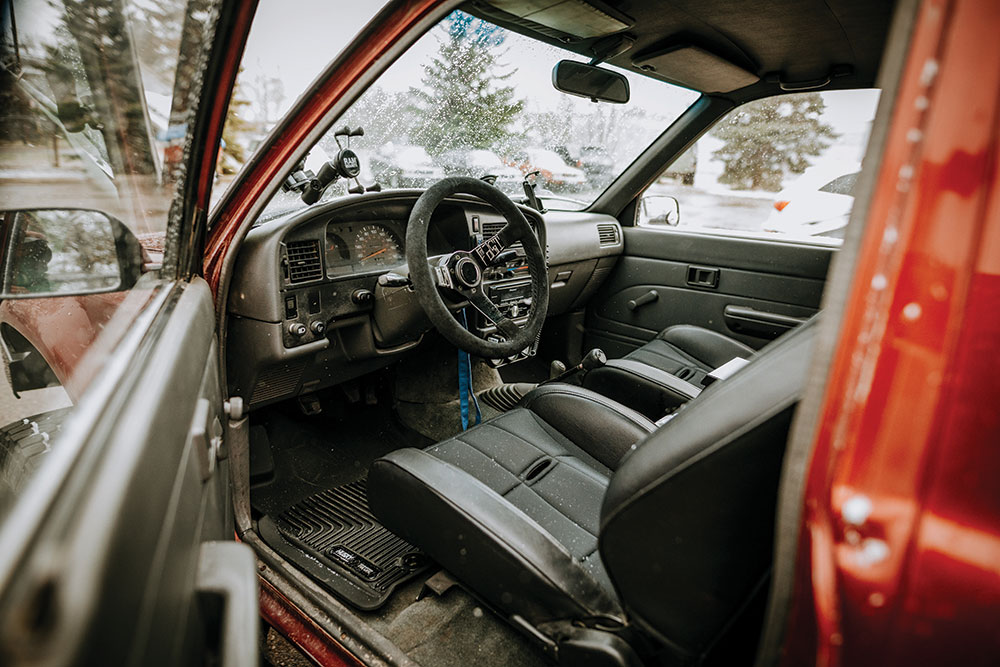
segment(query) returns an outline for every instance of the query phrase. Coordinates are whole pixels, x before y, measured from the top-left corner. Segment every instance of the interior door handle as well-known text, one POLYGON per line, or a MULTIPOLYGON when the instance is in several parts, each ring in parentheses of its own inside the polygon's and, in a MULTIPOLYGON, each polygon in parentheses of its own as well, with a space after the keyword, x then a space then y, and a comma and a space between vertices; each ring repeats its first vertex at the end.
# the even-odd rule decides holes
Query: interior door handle
POLYGON ((718 268, 689 265, 687 273, 687 284, 693 286, 717 288, 719 283, 720 271, 718 268))
POLYGON ((215 541, 203 543, 200 550, 197 588, 200 593, 219 596, 222 600, 222 615, 220 646, 222 667, 258 667, 258 635, 259 629, 257 576, 253 551, 246 545, 237 542, 215 541))

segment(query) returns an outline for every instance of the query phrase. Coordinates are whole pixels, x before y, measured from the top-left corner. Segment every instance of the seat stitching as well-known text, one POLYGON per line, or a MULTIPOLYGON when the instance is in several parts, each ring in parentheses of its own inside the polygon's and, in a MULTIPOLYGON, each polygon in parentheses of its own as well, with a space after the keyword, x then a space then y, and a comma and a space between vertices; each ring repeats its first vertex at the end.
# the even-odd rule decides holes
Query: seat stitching
POLYGON ((519 481, 519 486, 522 486, 536 496, 543 502, 556 511, 560 515, 564 517, 568 521, 579 528, 584 532, 597 540, 598 535, 592 532, 568 515, 550 501, 536 491, 530 486, 519 481))
MULTIPOLYGON (((472 448, 495 463, 500 467, 506 471, 517 477, 524 471, 519 472, 508 468, 502 463, 487 452, 478 447, 472 442, 463 439, 459 436, 455 436, 451 439, 460 442, 472 448)), ((513 435, 533 447, 538 451, 547 456, 544 451, 539 449, 533 444, 506 430, 499 427, 494 427, 503 432, 513 435)), ((526 466, 529 468, 537 462, 539 458, 535 458, 526 466)), ((492 424, 484 424, 484 426, 495 426, 492 424)))
POLYGON ((568 454, 551 457, 556 461, 565 463, 573 469, 578 471, 592 478, 606 488, 609 483, 609 478, 602 475, 585 464, 576 457, 568 454), (574 465, 574 462, 578 462, 582 465, 574 465))
MULTIPOLYGON (((508 434, 518 439, 532 447, 544 455, 548 455, 545 451, 530 441, 527 440, 519 435, 492 422, 488 422, 482 425, 485 426, 489 426, 508 434)), ((535 415, 531 413, 533 417, 535 415)))
MULTIPOLYGON (((513 477, 515 481, 514 488, 520 483, 519 474, 509 469, 499 461, 470 442, 465 440, 457 435, 449 440, 456 441, 465 445, 482 456, 495 464, 499 468, 513 477)), ((439 447, 449 441, 445 441, 436 446, 439 447)), ((440 457, 436 457, 443 461, 448 462, 440 457)))
POLYGON ((669 358, 673 361, 677 361, 691 363, 701 367, 708 367, 707 363, 688 353, 681 349, 676 345, 665 340, 660 339, 663 344, 668 346, 682 358, 679 359, 673 358, 666 354, 658 353, 665 357, 669 358))

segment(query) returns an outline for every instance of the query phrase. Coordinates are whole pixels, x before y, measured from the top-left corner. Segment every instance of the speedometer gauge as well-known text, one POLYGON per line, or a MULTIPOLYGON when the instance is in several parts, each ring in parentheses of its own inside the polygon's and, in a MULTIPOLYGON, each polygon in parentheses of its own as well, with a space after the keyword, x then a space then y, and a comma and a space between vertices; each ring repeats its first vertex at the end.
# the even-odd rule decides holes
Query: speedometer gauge
POLYGON ((355 254, 355 261, 363 271, 385 267, 388 268, 397 266, 403 262, 403 246, 395 232, 383 224, 373 223, 361 227, 356 233, 354 246, 355 254))

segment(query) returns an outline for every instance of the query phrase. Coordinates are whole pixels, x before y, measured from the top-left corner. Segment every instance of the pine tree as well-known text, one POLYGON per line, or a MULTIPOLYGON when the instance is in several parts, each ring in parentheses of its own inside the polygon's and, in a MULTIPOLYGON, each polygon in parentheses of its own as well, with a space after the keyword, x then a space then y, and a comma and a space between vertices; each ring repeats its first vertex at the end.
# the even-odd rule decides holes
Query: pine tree
POLYGON ((222 135, 223 144, 221 152, 231 158, 237 165, 227 164, 224 160, 220 162, 220 172, 225 173, 236 173, 245 161, 247 157, 245 147, 242 141, 242 136, 249 127, 249 123, 241 116, 242 110, 251 103, 244 97, 241 88, 240 79, 243 71, 242 67, 235 83, 228 108, 222 135))
POLYGON ((786 173, 801 174, 811 164, 808 158, 820 155, 837 136, 832 127, 821 120, 825 107, 821 94, 811 93, 763 99, 746 105, 727 119, 713 135, 726 143, 712 154, 724 162, 724 170, 718 181, 738 189, 745 189, 779 191, 786 173))
POLYGON ((511 144, 513 138, 519 134, 516 124, 524 107, 524 101, 515 99, 515 88, 501 85, 517 71, 500 72, 498 61, 501 54, 497 51, 504 39, 503 32, 497 27, 460 12, 455 12, 444 21, 447 33, 441 42, 438 54, 424 69, 423 88, 411 88, 412 110, 418 119, 411 138, 433 155, 440 155, 452 149, 500 149, 511 144))

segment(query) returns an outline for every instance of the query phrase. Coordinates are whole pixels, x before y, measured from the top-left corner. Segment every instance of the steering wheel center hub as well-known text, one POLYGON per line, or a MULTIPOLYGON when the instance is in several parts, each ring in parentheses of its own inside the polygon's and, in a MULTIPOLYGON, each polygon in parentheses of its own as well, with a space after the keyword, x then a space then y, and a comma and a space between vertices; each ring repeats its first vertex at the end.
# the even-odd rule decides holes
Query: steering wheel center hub
POLYGON ((478 286, 482 279, 482 272, 479 266, 474 260, 467 256, 459 256, 453 267, 453 272, 459 286, 470 289, 478 286))

